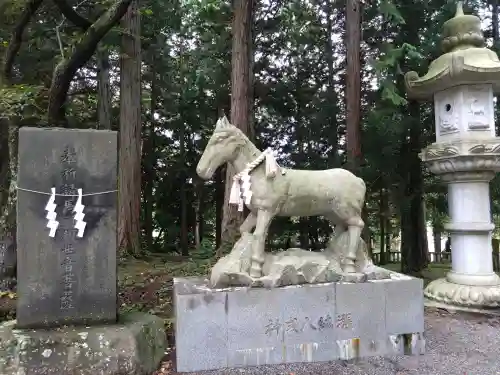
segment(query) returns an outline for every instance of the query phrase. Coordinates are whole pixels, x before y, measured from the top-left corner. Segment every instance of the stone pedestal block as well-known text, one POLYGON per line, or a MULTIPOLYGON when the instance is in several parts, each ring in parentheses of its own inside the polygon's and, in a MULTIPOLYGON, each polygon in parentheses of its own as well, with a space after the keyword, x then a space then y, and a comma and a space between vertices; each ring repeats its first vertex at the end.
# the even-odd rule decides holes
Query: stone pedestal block
POLYGON ((16 329, 14 320, 0 324, 0 375, 22 374, 27 375, 119 375, 123 374, 134 375, 148 375, 157 369, 163 357, 167 344, 163 320, 152 315, 139 313, 134 313, 121 316, 118 324, 87 327, 78 327, 58 328, 53 330, 35 329, 16 329))
POLYGON ((196 278, 178 278, 174 280, 174 297, 176 325, 177 372, 189 372, 234 367, 301 362, 314 362, 382 355, 413 354, 422 354, 424 349, 423 280, 391 272, 391 279, 369 281, 362 283, 334 283, 299 285, 270 289, 244 287, 220 289, 209 289, 207 280, 196 278))

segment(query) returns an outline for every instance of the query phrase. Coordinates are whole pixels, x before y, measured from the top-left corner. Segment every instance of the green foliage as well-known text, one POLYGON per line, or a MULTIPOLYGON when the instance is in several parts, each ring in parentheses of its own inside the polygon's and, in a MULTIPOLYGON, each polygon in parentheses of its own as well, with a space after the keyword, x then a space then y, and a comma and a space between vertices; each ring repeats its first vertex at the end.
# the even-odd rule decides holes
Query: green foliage
POLYGON ((213 241, 207 238, 204 238, 201 242, 200 247, 192 251, 190 251, 190 255, 192 259, 199 260, 205 260, 213 258, 215 245, 213 241))
POLYGON ((383 15, 385 19, 392 23, 397 24, 404 24, 405 22, 404 18, 403 17, 394 3, 390 1, 386 0, 381 0, 380 3, 379 8, 379 12, 383 15))
POLYGON ((21 84, 0 88, 0 111, 5 116, 11 118, 16 118, 22 120, 30 119, 38 117, 44 112, 43 104, 41 103, 43 100, 44 88, 40 86, 36 86, 21 84))
MULTIPOLYGON (((231 63, 231 2, 227 0, 184 0, 166 1, 153 0, 141 3, 141 35, 143 63, 143 178, 150 176, 153 192, 151 197, 143 191, 142 223, 146 223, 146 202, 151 209, 152 228, 144 226, 144 232, 152 229, 155 235, 149 251, 169 253, 189 252, 193 260, 170 272, 205 272, 214 253, 217 217, 216 201, 220 202, 220 186, 212 181, 199 185, 194 169, 221 110, 229 114, 231 63), (197 225, 201 225, 201 243, 196 250, 195 233, 197 225)), ((254 39, 254 125, 257 145, 261 148, 271 147, 278 152, 280 164, 287 167, 322 169, 342 166, 345 157, 346 111, 344 100, 346 59, 344 42, 345 15, 343 2, 290 0, 277 2, 255 2, 254 39)), ((428 63, 439 54, 439 39, 442 23, 454 13, 454 2, 443 0, 412 2, 397 0, 364 1, 362 21, 362 153, 365 161, 360 172, 367 183, 368 225, 373 233, 380 233, 379 201, 381 188, 389 191, 389 210, 392 234, 398 235, 399 210, 408 200, 407 149, 415 146, 410 139, 410 125, 417 121, 421 136, 415 148, 420 149, 435 139, 432 106, 422 103, 419 120, 411 118, 402 75, 411 70, 425 73, 428 63)), ((0 110, 3 115, 17 120, 22 124, 45 124, 45 112, 53 69, 61 58, 59 37, 66 56, 82 32, 65 19, 51 2, 46 2, 24 33, 23 43, 15 61, 11 86, 0 89, 0 110)), ((68 117, 73 127, 96 128, 98 98, 97 60, 95 56, 76 76, 69 92, 68 117)), ((306 246, 324 246, 331 231, 324 220, 279 218, 273 223, 269 240, 271 249, 282 248, 305 238, 306 246)), ((113 126, 118 128, 120 39, 123 31, 117 26, 100 44, 109 51, 110 78, 113 126)), ((442 226, 446 220, 446 193, 436 178, 423 170, 427 218, 431 224, 442 226)), ((4 17, 0 21, 0 53, 4 55, 10 40, 10 34, 24 6, 24 1, 10 0, 2 3, 4 17)), ((94 21, 110 4, 91 0, 72 3, 84 17, 94 21)), ((493 213, 496 221, 500 212, 500 179, 492 182, 493 213)), ((486 5, 470 1, 469 5, 485 11, 486 5)))

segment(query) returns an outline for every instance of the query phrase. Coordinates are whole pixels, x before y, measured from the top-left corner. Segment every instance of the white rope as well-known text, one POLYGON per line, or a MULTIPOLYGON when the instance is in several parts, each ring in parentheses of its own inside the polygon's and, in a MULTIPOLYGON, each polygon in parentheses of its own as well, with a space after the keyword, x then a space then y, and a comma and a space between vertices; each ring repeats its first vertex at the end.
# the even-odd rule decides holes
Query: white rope
MULTIPOLYGON (((233 182, 230 195, 229 204, 238 204, 238 211, 242 212, 243 210, 244 204, 250 204, 252 195, 250 173, 266 159, 266 177, 274 177, 279 167, 278 166, 274 158, 272 149, 268 148, 263 152, 253 161, 247 164, 247 166, 233 177, 233 182)), ((282 174, 284 174, 286 170, 282 170, 282 174)))
POLYGON ((90 193, 83 194, 82 188, 77 189, 78 194, 64 194, 56 193, 56 188, 52 186, 51 193, 37 190, 21 188, 15 185, 15 190, 50 196, 49 200, 46 205, 45 209, 47 212, 46 217, 48 220, 46 227, 50 229, 49 236, 50 237, 54 238, 57 230, 59 226, 59 222, 56 220, 57 216, 56 210, 57 206, 55 202, 55 196, 66 197, 78 197, 76 204, 73 208, 75 224, 74 227, 78 230, 77 237, 83 237, 85 229, 87 223, 83 220, 85 216, 84 211, 85 206, 81 203, 84 196, 93 196, 117 192, 119 190, 113 190, 90 193))
MULTIPOLYGON (((22 191, 28 192, 45 195, 49 195, 49 196, 53 195, 51 192, 47 192, 29 189, 21 188, 16 186, 15 189, 22 191)), ((92 196, 106 194, 117 192, 119 191, 117 190, 108 190, 110 191, 106 191, 91 193, 82 194, 81 196, 92 196)), ((55 196, 74 197, 78 197, 81 195, 77 194, 64 194, 56 193, 54 194, 55 196)))

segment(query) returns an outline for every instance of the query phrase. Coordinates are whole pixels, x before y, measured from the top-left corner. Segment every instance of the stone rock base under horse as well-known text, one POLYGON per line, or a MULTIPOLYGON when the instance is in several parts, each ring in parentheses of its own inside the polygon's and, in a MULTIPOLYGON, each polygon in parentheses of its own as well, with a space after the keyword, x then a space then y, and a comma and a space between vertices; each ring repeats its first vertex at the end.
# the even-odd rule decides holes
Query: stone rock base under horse
POLYGON ((251 262, 253 236, 249 234, 243 235, 235 245, 230 253, 219 260, 212 269, 210 280, 210 287, 219 288, 233 286, 274 287, 291 285, 308 284, 343 281, 352 282, 364 282, 370 279, 380 279, 389 278, 389 273, 385 270, 374 266, 366 251, 366 245, 361 239, 356 256, 356 273, 346 273, 342 272, 343 257, 349 240, 347 231, 333 238, 327 249, 321 252, 313 252, 297 248, 293 248, 274 254, 266 253, 262 271, 262 278, 252 278, 249 273, 251 262))
POLYGON ((138 375, 148 375, 157 369, 164 355, 167 344, 163 320, 150 314, 132 313, 121 316, 119 324, 87 327, 78 327, 56 328, 49 330, 19 330, 15 328, 15 321, 11 321, 0 324, 0 375, 11 375, 15 374, 32 375, 119 375, 123 374, 138 375))
POLYGON ((372 356, 399 355, 404 354, 414 355, 423 354, 425 345, 424 336, 423 280, 391 272, 391 279, 375 280, 359 283, 329 283, 296 285, 269 289, 244 287, 213 289, 208 286, 208 280, 197 278, 174 278, 174 292, 177 368, 177 372, 191 372, 223 368, 299 362, 316 362, 372 356))

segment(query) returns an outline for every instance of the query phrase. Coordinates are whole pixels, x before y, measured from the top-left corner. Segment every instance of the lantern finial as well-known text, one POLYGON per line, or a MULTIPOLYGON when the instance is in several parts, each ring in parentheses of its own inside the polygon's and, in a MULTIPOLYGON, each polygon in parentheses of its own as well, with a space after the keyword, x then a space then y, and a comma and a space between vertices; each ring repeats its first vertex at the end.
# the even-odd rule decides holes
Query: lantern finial
POLYGON ((457 1, 455 16, 444 23, 443 30, 442 48, 445 53, 458 49, 474 47, 480 48, 484 46, 485 42, 481 28, 481 22, 480 18, 474 15, 464 14, 463 7, 463 1, 457 1))

